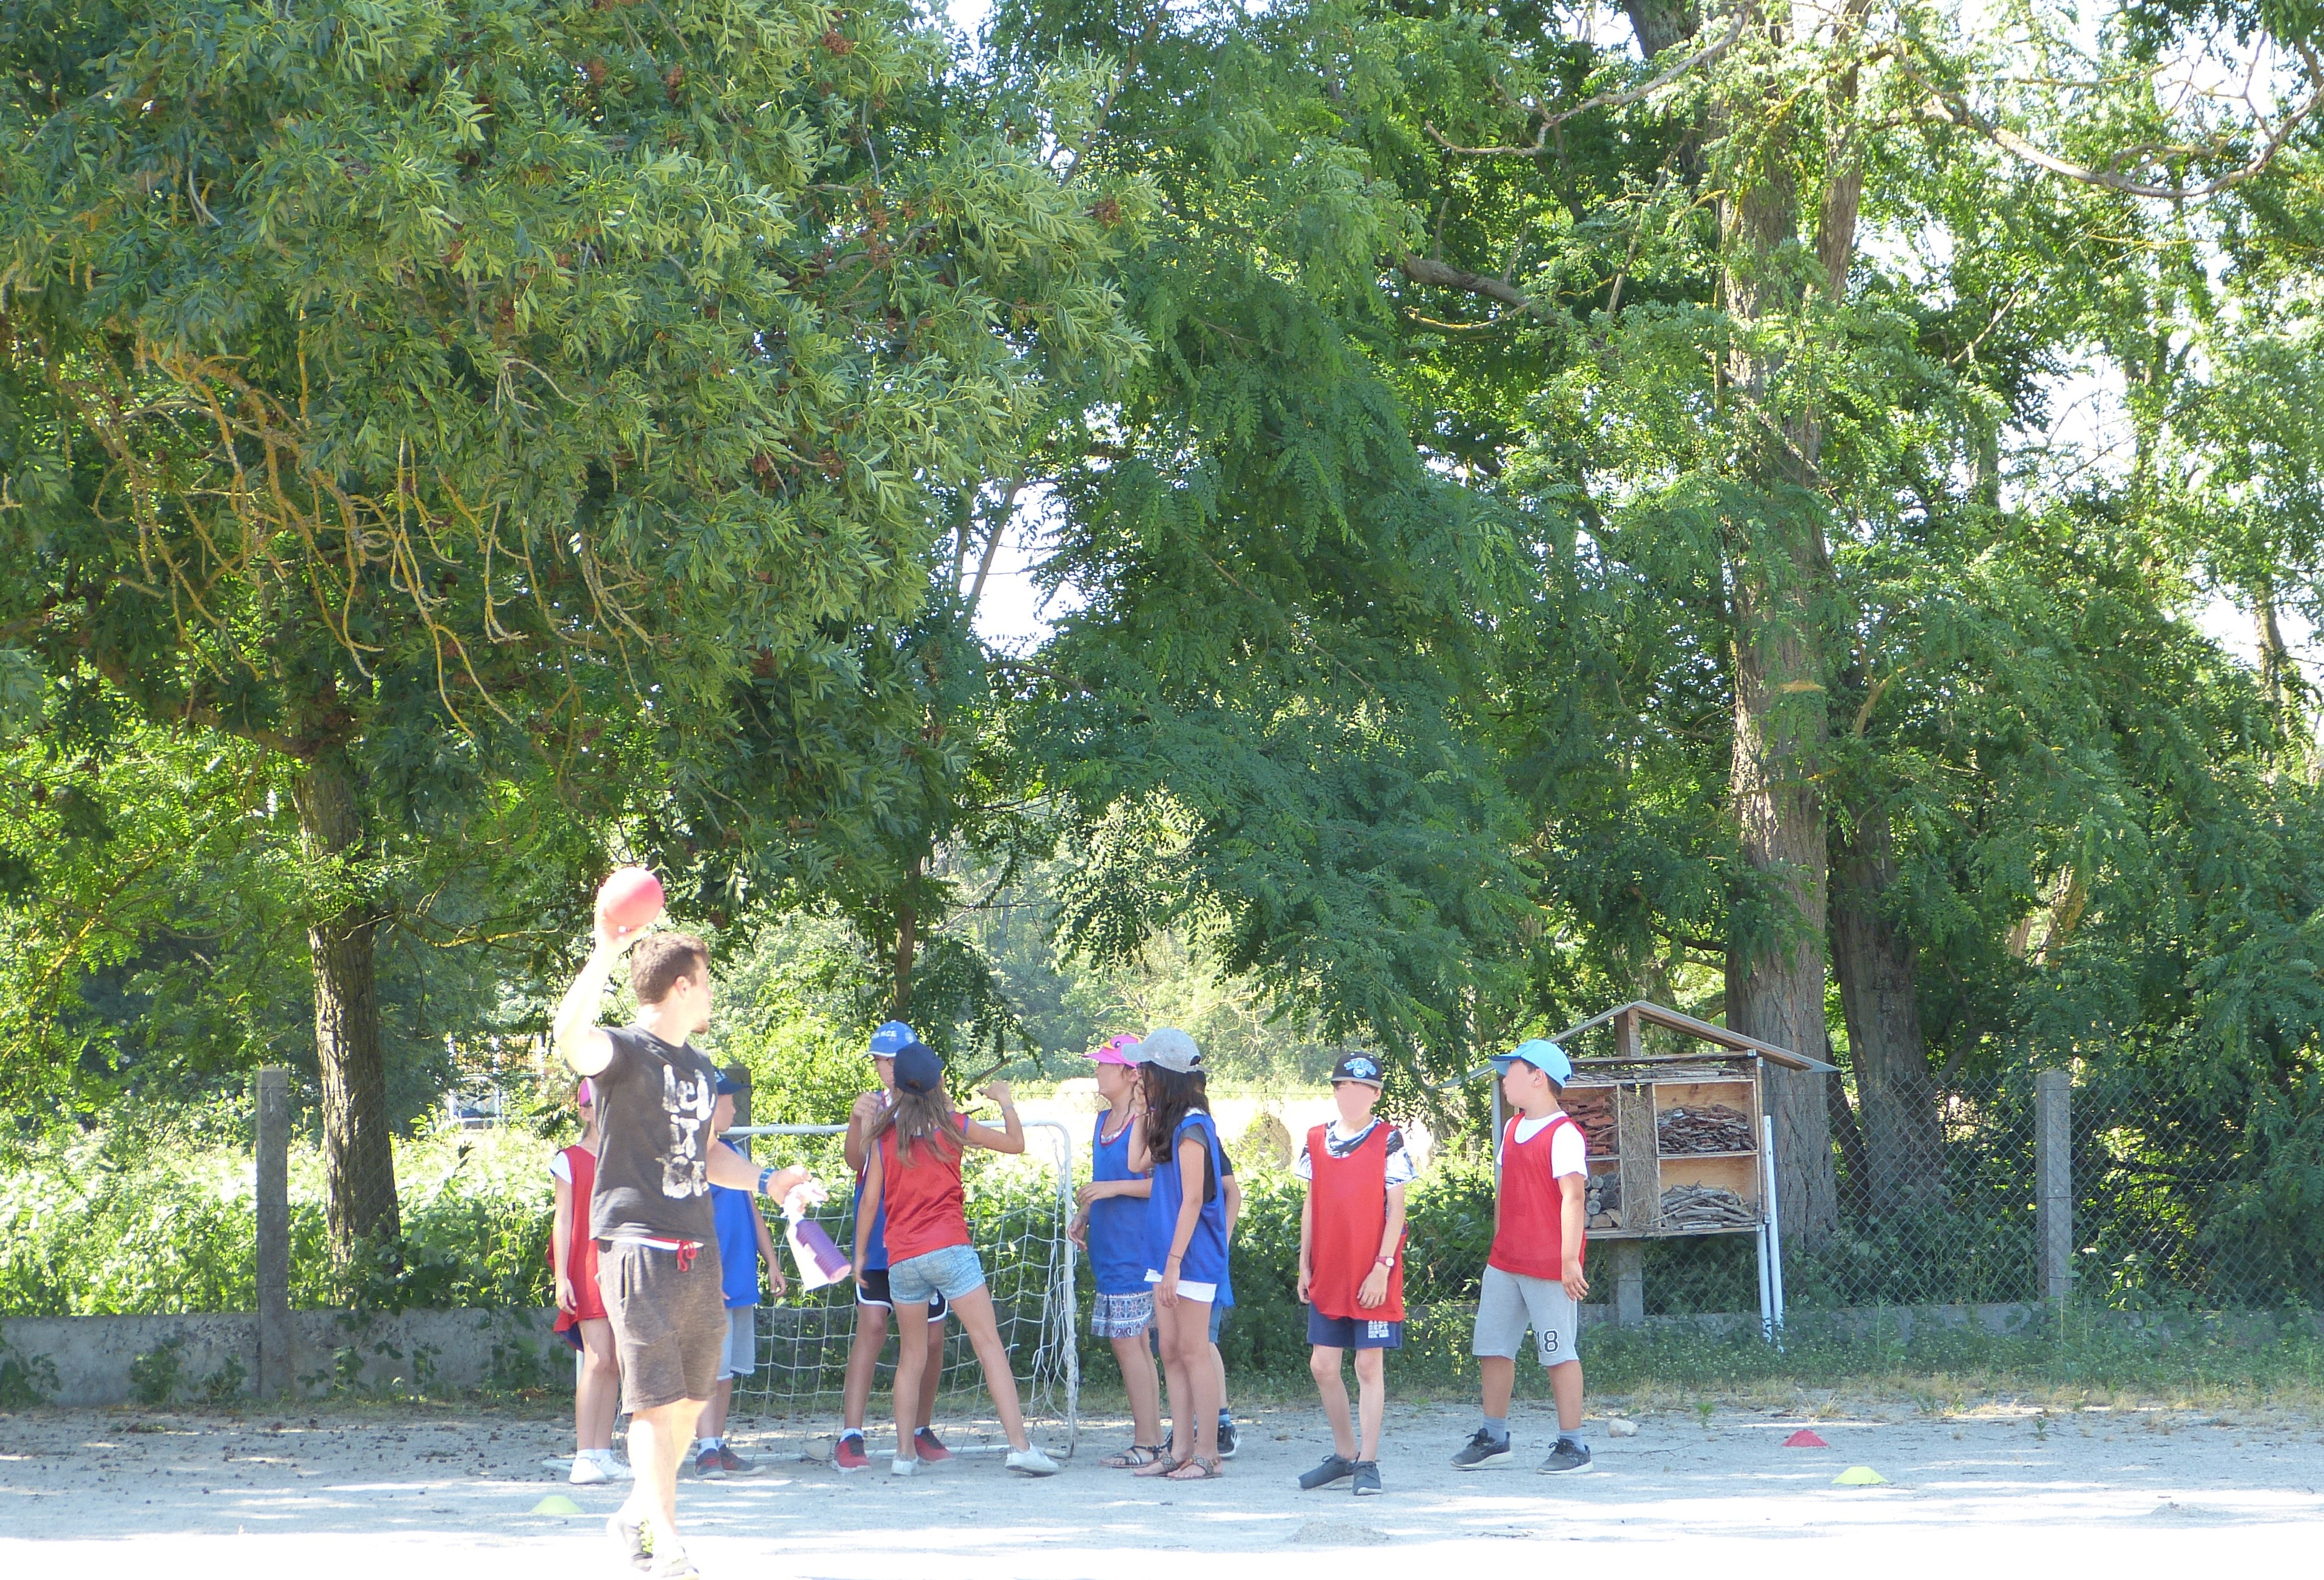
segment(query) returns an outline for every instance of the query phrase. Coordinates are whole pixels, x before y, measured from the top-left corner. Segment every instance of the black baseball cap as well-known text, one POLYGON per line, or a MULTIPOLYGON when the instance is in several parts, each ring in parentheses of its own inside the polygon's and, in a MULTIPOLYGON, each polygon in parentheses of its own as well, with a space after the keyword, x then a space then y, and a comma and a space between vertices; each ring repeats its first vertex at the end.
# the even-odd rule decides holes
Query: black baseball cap
POLYGON ((1335 1066, 1330 1078, 1332 1084, 1346 1082, 1367 1085, 1377 1089, 1384 1089, 1384 1072, 1379 1061, 1370 1055, 1359 1052, 1351 1052, 1342 1057, 1335 1066))
POLYGON ((893 1084, 898 1091, 916 1093, 934 1093, 943 1091, 944 1066, 940 1056, 926 1043, 915 1040, 902 1046, 894 1054, 893 1084))

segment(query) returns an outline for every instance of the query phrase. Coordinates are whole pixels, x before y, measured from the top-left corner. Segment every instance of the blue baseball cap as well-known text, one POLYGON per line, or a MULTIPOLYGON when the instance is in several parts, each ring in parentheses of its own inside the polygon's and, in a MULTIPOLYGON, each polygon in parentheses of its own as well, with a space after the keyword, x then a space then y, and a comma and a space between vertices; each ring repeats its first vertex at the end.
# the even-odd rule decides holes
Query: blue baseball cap
POLYGON ((1376 1089, 1384 1089, 1384 1072, 1379 1061, 1369 1055, 1360 1052, 1351 1052, 1342 1058, 1335 1066, 1329 1079, 1333 1084, 1351 1083, 1369 1086, 1376 1089))
POLYGON ((1570 1080, 1572 1071, 1572 1061, 1560 1045, 1545 1039, 1531 1039, 1518 1044, 1511 1052, 1494 1056, 1491 1061, 1497 1073, 1505 1073, 1513 1063, 1523 1062, 1537 1070, 1561 1088, 1570 1080))
POLYGON ((871 1035, 869 1052, 875 1058, 894 1058, 901 1049, 918 1041, 915 1031, 906 1023, 891 1020, 878 1026, 871 1035))
POLYGON ((930 1047, 915 1040, 897 1050, 894 1079, 897 1091, 914 1093, 937 1093, 943 1090, 944 1068, 940 1056, 930 1047))
POLYGON ((739 1087, 731 1077, 722 1070, 717 1076, 715 1088, 715 1096, 734 1096, 739 1090, 739 1087))

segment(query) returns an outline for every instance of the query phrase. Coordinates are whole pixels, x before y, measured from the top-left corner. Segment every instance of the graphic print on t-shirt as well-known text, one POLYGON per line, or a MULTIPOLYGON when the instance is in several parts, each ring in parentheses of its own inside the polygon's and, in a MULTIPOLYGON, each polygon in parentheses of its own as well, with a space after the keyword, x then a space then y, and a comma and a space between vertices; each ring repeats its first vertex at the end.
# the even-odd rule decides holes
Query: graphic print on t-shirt
POLYGON ((662 1105, 669 1127, 669 1144, 663 1159, 662 1191, 666 1197, 683 1199, 705 1194, 708 1189, 705 1142, 715 1109, 715 1095, 714 1081, 697 1071, 681 1075, 673 1064, 664 1063, 662 1105))

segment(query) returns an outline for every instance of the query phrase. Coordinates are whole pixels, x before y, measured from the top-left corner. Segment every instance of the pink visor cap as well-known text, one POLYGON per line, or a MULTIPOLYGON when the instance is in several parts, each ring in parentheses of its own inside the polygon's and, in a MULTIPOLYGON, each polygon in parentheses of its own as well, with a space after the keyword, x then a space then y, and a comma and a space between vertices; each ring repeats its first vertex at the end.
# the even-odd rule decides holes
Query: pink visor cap
POLYGON ((1132 1067, 1134 1061, 1128 1056, 1141 1040, 1137 1034, 1125 1033, 1111 1037, 1086 1056, 1091 1061, 1132 1067))

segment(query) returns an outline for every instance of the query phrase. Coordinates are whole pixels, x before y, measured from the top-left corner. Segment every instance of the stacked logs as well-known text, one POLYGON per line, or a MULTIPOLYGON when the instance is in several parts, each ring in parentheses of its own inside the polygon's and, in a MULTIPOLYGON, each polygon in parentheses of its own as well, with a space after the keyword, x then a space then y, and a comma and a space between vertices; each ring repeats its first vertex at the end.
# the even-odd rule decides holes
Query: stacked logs
POLYGON ((1755 1209, 1734 1191, 1710 1186, 1683 1185, 1665 1190, 1661 1198, 1662 1227, 1672 1229, 1707 1229, 1755 1226, 1760 1220, 1755 1209))
POLYGON ((1590 1174, 1584 1196, 1588 1227, 1594 1229, 1609 1229, 1623 1227, 1620 1213, 1620 1180, 1618 1173, 1610 1171, 1590 1174))
POLYGON ((1663 1155, 1748 1153, 1754 1151, 1749 1116, 1720 1103, 1694 1107, 1678 1107, 1664 1110, 1657 1118, 1657 1143, 1663 1155))

